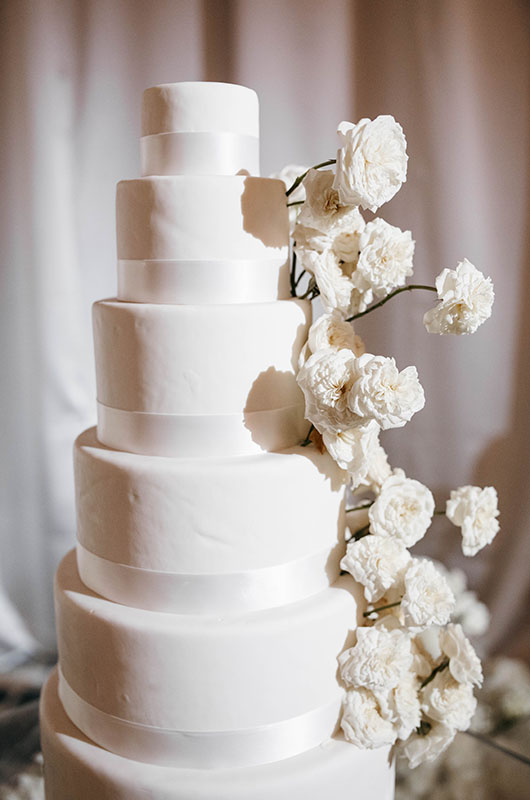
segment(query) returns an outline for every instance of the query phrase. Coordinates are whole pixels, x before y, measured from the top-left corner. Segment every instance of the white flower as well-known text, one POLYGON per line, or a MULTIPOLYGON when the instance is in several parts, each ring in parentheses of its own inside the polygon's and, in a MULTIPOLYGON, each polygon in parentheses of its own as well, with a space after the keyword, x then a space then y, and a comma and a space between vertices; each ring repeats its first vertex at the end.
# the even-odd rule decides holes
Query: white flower
POLYGON ((448 622, 455 605, 455 598, 444 577, 429 560, 413 558, 404 576, 405 592, 401 604, 401 609, 404 615, 405 624, 413 626, 424 627, 431 625, 443 625, 448 622))
POLYGON ((499 529, 499 524, 496 518, 499 514, 497 502, 497 494, 494 487, 486 487, 464 486, 450 492, 450 498, 446 504, 446 515, 451 522, 462 529, 462 547, 464 555, 472 556, 493 540, 499 529))
POLYGON ((349 690, 343 699, 341 725, 346 739, 358 747, 365 749, 374 749, 386 745, 390 745, 394 743, 396 736, 392 723, 384 719, 381 715, 377 701, 373 693, 363 688, 349 690))
POLYGON ((361 417, 375 419, 382 429, 401 427, 418 411, 423 408, 425 401, 423 389, 419 382, 416 367, 410 366, 399 372, 393 358, 365 354, 356 361, 356 378, 352 386, 348 402, 351 410, 361 417))
POLYGON ((371 449, 368 466, 368 471, 366 475, 359 485, 370 489, 375 492, 379 491, 381 486, 384 482, 392 473, 391 467, 388 462, 388 457, 386 452, 379 442, 371 449))
POLYGON ((456 731, 443 723, 433 723, 430 728, 429 732, 425 735, 412 734, 403 746, 401 752, 408 759, 410 768, 413 769, 421 764, 435 760, 440 754, 444 752, 454 739, 456 731))
POLYGON ((382 716, 393 724, 397 737, 402 740, 407 739, 414 730, 419 726, 421 719, 421 709, 418 690, 419 686, 418 680, 412 672, 408 672, 397 686, 385 693, 380 691, 374 692, 380 707, 382 716))
POLYGON ((340 567, 350 573, 357 582, 364 586, 364 592, 366 600, 371 603, 375 602, 385 595, 386 591, 403 580, 404 573, 411 560, 410 552, 398 542, 392 539, 370 535, 362 538, 358 541, 352 540, 348 543, 346 554, 342 559, 340 567))
MULTIPOLYGON (((288 190, 299 176, 307 172, 307 167, 296 165, 287 165, 278 172, 271 174, 270 178, 282 180, 288 190)), ((306 196, 304 181, 295 189, 287 199, 287 202, 295 202, 304 201, 306 196)), ((303 206, 296 205, 289 207, 289 227, 292 232, 300 210, 303 206)))
POLYGON ((337 351, 329 349, 312 354, 298 372, 297 380, 304 394, 306 403, 306 418, 321 432, 329 430, 338 432, 352 427, 359 420, 349 408, 347 402, 349 392, 355 376, 355 357, 350 349, 342 349, 337 351))
POLYGON ((458 682, 481 686, 483 678, 481 662, 471 644, 464 634, 461 625, 450 623, 445 629, 440 632, 440 644, 442 652, 449 658, 449 670, 454 679, 458 682))
POLYGON ((430 719, 444 723, 455 730, 467 730, 476 708, 476 701, 471 684, 457 682, 446 669, 437 673, 434 677, 421 691, 422 710, 430 719))
POLYGON ((384 115, 373 120, 363 119, 356 124, 341 122, 337 129, 343 146, 337 151, 337 163, 334 187, 338 191, 341 203, 347 205, 361 206, 375 212, 378 207, 393 197, 406 179, 407 165, 406 140, 401 127, 392 116, 384 115))
POLYGON ((347 470, 352 482, 352 489, 356 488, 362 481, 366 479, 370 470, 372 457, 374 453, 378 455, 379 444, 378 437, 380 428, 375 421, 371 420, 353 428, 336 433, 323 431, 323 444, 341 469, 347 470))
POLYGON ((351 269, 352 265, 341 262, 332 249, 327 249, 320 253, 316 250, 296 247, 296 251, 302 268, 313 275, 320 292, 320 296, 325 310, 330 312, 337 308, 343 315, 350 315, 364 309, 371 300, 369 296, 366 300, 353 284, 351 277, 351 269))
POLYGON ((414 243, 410 231, 402 231, 379 218, 367 223, 359 239, 360 254, 357 262, 356 271, 373 290, 374 294, 379 297, 388 295, 392 290, 405 284, 406 280, 413 272, 413 265, 414 243))
POLYGON ((379 536, 394 537, 407 547, 411 547, 422 538, 431 523, 434 510, 434 499, 429 489, 418 481, 407 478, 402 469, 396 469, 392 475, 383 483, 380 493, 369 510, 370 529, 372 533, 379 536))
POLYGON ((335 309, 330 313, 323 314, 313 323, 309 331, 308 340, 309 347, 312 353, 329 348, 337 350, 340 349, 350 349, 357 357, 363 354, 365 349, 362 340, 354 331, 353 325, 345 321, 339 311, 335 309))
POLYGON ((357 644, 340 654, 338 658, 341 676, 346 685, 367 688, 374 690, 380 689, 385 690, 394 688, 402 679, 405 673, 409 670, 412 660, 410 637, 406 632, 397 628, 389 631, 384 628, 375 626, 357 628, 357 644))
POLYGON ((428 332, 442 334, 466 334, 473 333, 491 314, 494 297, 493 285, 491 279, 485 277, 472 263, 465 259, 458 263, 456 270, 444 269, 436 279, 436 287, 440 303, 425 313, 424 318, 424 324, 428 332))
POLYGON ((322 170, 310 169, 303 181, 306 199, 299 216, 298 221, 300 225, 326 233, 331 230, 340 217, 349 211, 348 207, 341 205, 338 193, 333 187, 334 173, 329 170, 322 170))

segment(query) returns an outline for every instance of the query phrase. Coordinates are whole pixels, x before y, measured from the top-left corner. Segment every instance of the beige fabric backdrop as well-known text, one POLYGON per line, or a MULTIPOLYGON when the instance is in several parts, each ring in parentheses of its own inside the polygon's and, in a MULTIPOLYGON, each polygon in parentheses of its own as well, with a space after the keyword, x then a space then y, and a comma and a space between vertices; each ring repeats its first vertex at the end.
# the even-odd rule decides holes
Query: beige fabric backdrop
MULTIPOLYGON (((380 212, 389 222, 412 230, 416 241, 416 279, 424 283, 465 255, 494 279, 497 296, 494 318, 473 337, 456 340, 426 335, 420 321, 429 298, 419 294, 400 298, 358 325, 373 351, 395 355, 400 365, 417 364, 427 395, 427 407, 404 429, 384 435, 393 463, 431 486, 442 502, 450 488, 464 483, 493 484, 499 488, 503 529, 492 549, 464 564, 494 612, 490 646, 527 652, 530 639, 528 614, 530 514, 529 337, 530 278, 527 224, 529 205, 530 10, 523 0, 326 0, 49 0, 3 0, 0 35, 2 139, 0 145, 3 186, 1 198, 2 408, 1 420, 2 486, 0 544, 2 587, 37 638, 49 646, 53 641, 51 578, 59 557, 75 542, 71 448, 75 434, 95 420, 95 391, 90 322, 90 302, 115 292, 114 188, 118 179, 138 175, 139 102, 143 88, 161 82, 201 79, 235 81, 256 88, 261 100, 263 175, 289 162, 311 164, 335 154, 337 122, 393 113, 406 129, 411 160, 408 181, 399 196, 380 212)), ((457 531, 438 520, 425 547, 452 564, 460 562, 457 531)))

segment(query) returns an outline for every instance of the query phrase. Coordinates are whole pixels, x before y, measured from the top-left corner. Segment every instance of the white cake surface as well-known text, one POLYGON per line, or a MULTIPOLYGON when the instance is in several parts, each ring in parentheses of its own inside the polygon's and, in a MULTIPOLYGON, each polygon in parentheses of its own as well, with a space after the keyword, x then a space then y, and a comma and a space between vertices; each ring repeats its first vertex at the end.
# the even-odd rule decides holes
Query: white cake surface
POLYGON ((118 182, 116 201, 118 258, 130 260, 141 259, 219 260, 236 259, 276 260, 281 266, 286 262, 288 255, 288 216, 284 182, 277 180, 257 177, 202 175, 178 175, 174 176, 154 176, 118 182))
POLYGON ((138 607, 187 613, 187 609, 237 608, 241 611, 298 600, 321 590, 339 576, 339 561, 344 549, 344 527, 343 474, 329 456, 312 448, 295 448, 285 451, 238 458, 198 459, 171 459, 119 452, 100 445, 92 428, 77 439, 74 452, 78 539, 84 550, 80 568, 84 583, 98 593, 113 600, 138 607), (188 593, 182 591, 166 606, 160 584, 166 575, 170 582, 174 573, 180 576, 180 583, 196 580, 200 606, 184 604, 188 593), (85 564, 93 555, 105 560, 96 573, 85 564), (128 580, 125 588, 115 565, 128 580), (234 485, 238 487, 238 502, 233 502, 234 485), (275 498, 273 503, 264 502, 265 497, 275 498))
POLYGON ((158 85, 147 89, 143 92, 142 104, 142 136, 171 132, 211 132, 226 131, 259 137, 259 112, 258 97, 254 90, 240 85, 218 82, 181 82, 158 85))
POLYGON ((108 300, 95 303, 93 309, 97 391, 100 412, 98 434, 100 441, 117 449, 156 455, 202 456, 210 453, 231 455, 257 451, 285 449, 302 441, 308 428, 304 418, 303 396, 295 380, 295 366, 309 326, 310 308, 307 301, 280 301, 275 303, 197 306, 142 304, 108 300), (177 429, 175 451, 167 450, 172 440, 166 429, 171 426, 177 429), (134 438, 139 428, 151 425, 160 429, 158 434, 150 428, 142 439, 134 438))
POLYGON ((175 768, 154 765, 123 758, 98 746, 88 739, 73 725, 64 712, 57 694, 57 674, 53 673, 43 691, 41 703, 41 730, 47 800, 171 800, 291 800, 321 800, 325 798, 348 798, 352 800, 392 800, 394 777, 388 749, 360 750, 338 737, 325 740, 321 745, 298 756, 269 764, 245 768, 205 770, 175 768))
POLYGON ((142 177, 117 184, 118 298, 94 303, 93 317, 99 426, 80 435, 74 448, 78 546, 62 560, 56 574, 55 595, 59 664, 42 693, 41 717, 47 800, 319 800, 345 796, 355 800, 393 800, 393 772, 388 748, 364 752, 345 742, 338 733, 344 689, 338 673, 338 655, 353 644, 365 604, 362 590, 339 571, 344 545, 343 475, 327 454, 300 446, 310 430, 295 372, 311 321, 310 303, 290 298, 288 209, 283 182, 259 177, 258 99, 252 90, 231 84, 185 83, 156 86, 144 92, 142 119, 142 177))
MULTIPOLYGON (((186 731, 220 731, 245 729, 283 721, 340 701, 341 692, 337 677, 337 655, 352 641, 361 595, 353 592, 351 582, 342 578, 330 588, 305 600, 278 608, 230 616, 190 616, 147 611, 113 603, 91 592, 79 579, 74 550, 62 560, 56 576, 56 611, 61 669, 68 684, 86 703, 120 719, 164 729, 186 731)), ((321 730, 322 740, 333 730, 321 730)))

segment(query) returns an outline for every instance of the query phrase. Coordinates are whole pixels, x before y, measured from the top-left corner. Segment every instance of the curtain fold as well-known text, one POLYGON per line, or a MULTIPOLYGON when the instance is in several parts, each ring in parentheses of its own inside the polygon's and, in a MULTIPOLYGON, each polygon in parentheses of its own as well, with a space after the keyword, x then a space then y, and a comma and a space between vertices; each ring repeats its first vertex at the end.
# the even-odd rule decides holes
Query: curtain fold
POLYGON ((261 97, 262 175, 291 162, 310 165, 335 154, 337 122, 390 112, 403 124, 409 143, 409 178, 399 195, 379 213, 392 224, 411 229, 416 240, 415 279, 426 283, 465 256, 493 278, 497 293, 493 319, 469 339, 426 335, 420 320, 431 299, 419 293, 396 299, 357 326, 372 351, 394 355, 400 366, 417 363, 428 401, 425 410, 408 425, 383 437, 393 464, 432 487, 441 503, 450 489, 468 482, 499 487, 502 531, 490 549, 463 564, 456 529, 438 520, 423 550, 464 567, 494 613, 490 647, 530 649, 525 607, 530 587, 527 571, 530 479, 528 405, 530 373, 528 354, 530 290, 528 220, 529 205, 530 9, 519 0, 444 0, 438 3, 406 0, 187 0, 14 0, 3 3, 0 36, 2 99, 1 295, 3 351, 1 428, 2 476, 0 571, 2 588, 41 645, 53 645, 52 576, 57 562, 75 540, 71 447, 76 434, 95 421, 95 389, 90 312, 92 301, 116 293, 114 190, 116 181, 139 174, 140 92, 149 85, 178 80, 223 80, 251 85, 261 97))

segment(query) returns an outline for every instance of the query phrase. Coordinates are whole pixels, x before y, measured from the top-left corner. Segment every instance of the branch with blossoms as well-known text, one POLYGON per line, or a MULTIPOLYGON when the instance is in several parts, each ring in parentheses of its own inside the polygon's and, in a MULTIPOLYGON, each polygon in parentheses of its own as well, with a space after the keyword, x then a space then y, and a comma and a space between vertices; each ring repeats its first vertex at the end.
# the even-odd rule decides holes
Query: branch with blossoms
POLYGON ((464 258, 454 270, 444 269, 432 285, 406 283, 413 272, 414 243, 410 231, 403 231, 378 217, 366 223, 360 209, 375 211, 393 197, 407 178, 406 140, 400 125, 389 115, 375 119, 339 125, 340 146, 336 156, 309 169, 297 167, 280 176, 285 181, 294 246, 290 281, 292 297, 311 300, 320 295, 325 313, 313 323, 299 358, 297 381, 304 395, 306 417, 311 426, 302 446, 321 441, 354 492, 370 490, 374 497, 351 509, 361 515, 339 566, 363 587, 367 608, 360 616, 356 644, 338 655, 339 671, 345 688, 341 724, 346 739, 364 748, 398 744, 412 767, 443 752, 457 732, 467 730, 476 704, 472 688, 482 683, 481 664, 460 625, 451 621, 456 599, 443 573, 430 560, 413 557, 408 550, 424 536, 436 514, 443 514, 461 530, 463 554, 473 556, 492 540, 499 529, 496 489, 464 486, 452 491, 444 510, 436 510, 432 491, 400 470, 391 468, 379 439, 380 431, 402 427, 424 406, 425 396, 414 365, 400 370, 393 358, 369 353, 351 324, 404 292, 421 290, 437 293, 438 303, 423 315, 426 331, 442 334, 471 334, 490 316, 494 297, 492 282, 464 258))

